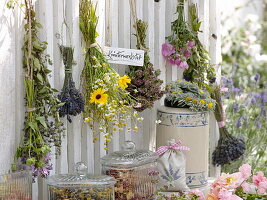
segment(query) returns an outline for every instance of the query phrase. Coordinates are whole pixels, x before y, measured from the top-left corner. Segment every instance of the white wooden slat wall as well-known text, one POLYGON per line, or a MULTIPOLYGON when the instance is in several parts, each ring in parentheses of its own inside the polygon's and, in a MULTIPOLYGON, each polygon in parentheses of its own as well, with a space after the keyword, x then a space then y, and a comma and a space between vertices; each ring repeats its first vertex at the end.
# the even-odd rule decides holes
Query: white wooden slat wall
MULTIPOLYGON (((19 9, 12 11, 8 11, 1 2, 0 9, 4 11, 0 16, 0 64, 1 68, 0 73, 0 82, 2 87, 0 99, 0 151, 1 155, 6 152, 4 144, 8 144, 11 150, 5 157, 1 156, 0 165, 1 169, 9 169, 15 149, 19 142, 24 119, 24 107, 23 72, 21 64, 21 48, 23 33, 22 21, 23 23, 23 15, 19 9), (6 36, 5 41, 8 44, 4 44, 9 47, 9 53, 3 54, 5 51, 2 42, 2 35, 6 36), (3 22, 7 17, 11 24, 11 29, 5 30, 3 22), (4 140, 2 139, 7 133, 11 133, 4 140), (4 79, 8 74, 10 78, 8 80, 4 79), (11 123, 1 123, 7 120, 11 123)), ((126 140, 132 140, 136 143, 138 148, 155 150, 156 124, 155 125, 157 107, 164 102, 161 100, 156 103, 153 109, 145 111, 139 114, 146 119, 138 125, 139 129, 138 133, 127 133, 127 131, 120 131, 114 134, 113 141, 109 144, 109 148, 108 152, 104 151, 103 147, 103 139, 95 143, 92 142, 93 137, 89 128, 84 125, 82 116, 74 117, 71 124, 64 119, 66 127, 65 136, 62 146, 62 154, 57 159, 54 157, 52 162, 54 167, 52 174, 73 172, 75 163, 81 161, 87 163, 89 173, 100 173, 100 163, 99 158, 109 152, 119 150, 122 143, 126 140)), ((64 79, 64 68, 58 46, 62 42, 57 36, 59 33, 64 44, 71 45, 75 48, 74 57, 78 64, 73 69, 73 77, 77 87, 81 86, 79 80, 83 62, 83 53, 81 39, 81 34, 79 30, 79 0, 36 0, 36 10, 39 21, 43 24, 43 28, 40 33, 41 39, 45 40, 49 43, 47 51, 51 56, 54 64, 49 68, 53 70, 50 80, 53 87, 59 90, 62 88, 64 79), (69 38, 66 27, 61 28, 65 17, 68 24, 70 36, 69 38)), ((136 0, 137 6, 137 17, 148 22, 147 41, 147 45, 150 49, 149 54, 154 67, 161 70, 160 78, 166 83, 181 78, 182 71, 175 67, 167 66, 161 54, 161 46, 165 41, 165 37, 171 34, 170 27, 172 22, 175 18, 177 0, 162 0, 156 4, 153 0, 136 0)), ((133 23, 131 16, 129 0, 93 0, 98 3, 97 10, 99 17, 98 31, 100 35, 98 42, 101 46, 105 45, 110 46, 128 48, 135 48, 136 40, 133 35, 134 31, 132 27, 133 23)), ((198 4, 199 14, 202 24, 203 34, 200 35, 201 40, 210 51, 211 63, 216 65, 220 63, 220 36, 219 31, 220 21, 219 0, 192 0, 190 1, 198 4), (217 34, 217 40, 210 36, 212 34, 217 34)), ((34 185, 34 189, 33 200, 43 200, 47 199, 47 194, 44 180, 39 179, 34 185)), ((128 70, 127 66, 113 66, 122 76, 128 70)), ((215 141, 218 137, 211 137, 211 148, 215 148, 215 141)), ((216 168, 210 167, 211 176, 219 172, 216 168)), ((213 122, 211 132, 215 133, 216 127, 213 122)), ((131 126, 130 120, 128 125, 131 126)), ((6 0, 0 0, 2 2, 6 0)))

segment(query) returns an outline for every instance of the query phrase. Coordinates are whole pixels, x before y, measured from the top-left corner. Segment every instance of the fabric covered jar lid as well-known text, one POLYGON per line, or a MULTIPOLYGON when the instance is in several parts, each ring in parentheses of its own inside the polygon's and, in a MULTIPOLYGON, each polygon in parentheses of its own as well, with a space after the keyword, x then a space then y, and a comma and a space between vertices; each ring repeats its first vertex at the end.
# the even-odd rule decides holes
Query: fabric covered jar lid
POLYGON ((87 167, 84 163, 80 162, 79 162, 75 164, 76 173, 72 174, 62 174, 50 176, 47 181, 47 184, 52 186, 63 187, 88 187, 107 186, 113 186, 116 182, 116 180, 112 177, 104 175, 95 175, 87 174, 87 167))
POLYGON ((136 150, 136 147, 134 142, 130 141, 125 141, 124 145, 122 145, 122 151, 117 151, 109 154, 101 158, 101 161, 102 165, 106 166, 119 167, 135 167, 154 162, 157 160, 158 156, 157 154, 151 151, 145 150, 136 150))

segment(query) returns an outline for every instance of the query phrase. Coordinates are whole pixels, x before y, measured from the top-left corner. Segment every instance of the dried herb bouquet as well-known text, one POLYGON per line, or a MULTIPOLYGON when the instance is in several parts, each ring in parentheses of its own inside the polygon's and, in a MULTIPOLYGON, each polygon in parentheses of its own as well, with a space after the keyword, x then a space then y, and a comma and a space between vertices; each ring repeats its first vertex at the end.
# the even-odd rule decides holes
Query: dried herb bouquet
MULTIPOLYGON (((137 132, 137 128, 136 124, 138 120, 142 120, 142 118, 137 118, 138 114, 132 110, 134 107, 138 107, 142 106, 139 104, 131 97, 126 89, 131 80, 127 75, 120 77, 119 75, 111 66, 107 61, 103 52, 99 45, 95 42, 98 35, 96 28, 98 22, 98 18, 96 15, 96 11, 91 0, 80 0, 80 29, 83 36, 83 41, 85 48, 85 56, 84 67, 82 71, 81 80, 85 102, 85 113, 84 111, 85 122, 89 124, 93 132, 96 141, 102 133, 105 138, 105 146, 110 141, 114 132, 121 129, 127 125, 126 121, 131 119, 134 124, 133 130, 137 132), (99 128, 95 129, 97 125, 99 128)), ((132 132, 131 127, 127 131, 132 132)))
MULTIPOLYGON (((59 116, 58 108, 62 105, 54 93, 58 91, 52 88, 49 82, 48 77, 51 71, 47 65, 52 63, 49 57, 45 52, 47 46, 47 42, 42 42, 38 37, 39 30, 42 26, 36 19, 32 0, 24 0, 25 16, 25 23, 24 30, 25 28, 24 43, 22 48, 23 54, 24 84, 25 90, 25 99, 26 109, 24 126, 22 139, 16 153, 16 159, 20 160, 22 164, 25 164, 31 167, 34 177, 38 176, 45 177, 49 175, 49 171, 53 168, 50 163, 51 155, 51 145, 55 145, 57 150, 57 154, 60 154, 61 140, 63 129, 63 123, 60 121, 59 116)), ((18 3, 17 1, 13 1, 8 4, 9 7, 13 7, 13 3, 18 3)))

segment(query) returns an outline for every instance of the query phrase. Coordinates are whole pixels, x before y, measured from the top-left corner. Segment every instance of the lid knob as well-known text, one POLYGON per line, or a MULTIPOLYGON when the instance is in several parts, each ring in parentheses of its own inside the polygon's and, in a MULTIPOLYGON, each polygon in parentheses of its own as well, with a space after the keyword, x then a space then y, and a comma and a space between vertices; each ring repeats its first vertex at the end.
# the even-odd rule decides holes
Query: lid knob
POLYGON ((77 162, 75 165, 76 172, 81 175, 86 175, 87 173, 87 166, 82 162, 77 162))
POLYGON ((125 141, 125 142, 122 146, 123 150, 126 151, 135 151, 136 147, 135 143, 131 141, 125 141))

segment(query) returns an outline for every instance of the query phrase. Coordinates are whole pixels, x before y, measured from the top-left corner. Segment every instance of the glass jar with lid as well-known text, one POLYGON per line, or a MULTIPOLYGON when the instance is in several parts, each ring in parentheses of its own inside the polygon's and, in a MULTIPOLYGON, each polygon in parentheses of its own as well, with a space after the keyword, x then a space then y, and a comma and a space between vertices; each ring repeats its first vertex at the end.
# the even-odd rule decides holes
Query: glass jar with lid
POLYGON ((87 174, 87 168, 85 164, 81 162, 78 162, 75 167, 77 172, 74 174, 65 174, 55 175, 48 178, 47 185, 48 183, 49 200, 114 200, 114 185, 116 181, 113 177, 108 176, 104 175, 93 175, 87 174))
POLYGON ((134 143, 130 141, 126 141, 124 145, 122 146, 123 150, 111 153, 101 158, 102 169, 103 173, 107 175, 112 176, 116 179, 115 190, 115 196, 116 200, 136 200, 147 199, 145 200, 153 199, 156 189, 156 185, 158 178, 158 172, 156 169, 156 163, 158 156, 157 154, 151 151, 143 150, 136 150, 134 143))
POLYGON ((29 170, 22 170, 24 171, 19 171, 0 175, 0 199, 9 200, 18 200, 16 199, 23 200, 31 200, 32 198, 32 172, 29 170))

